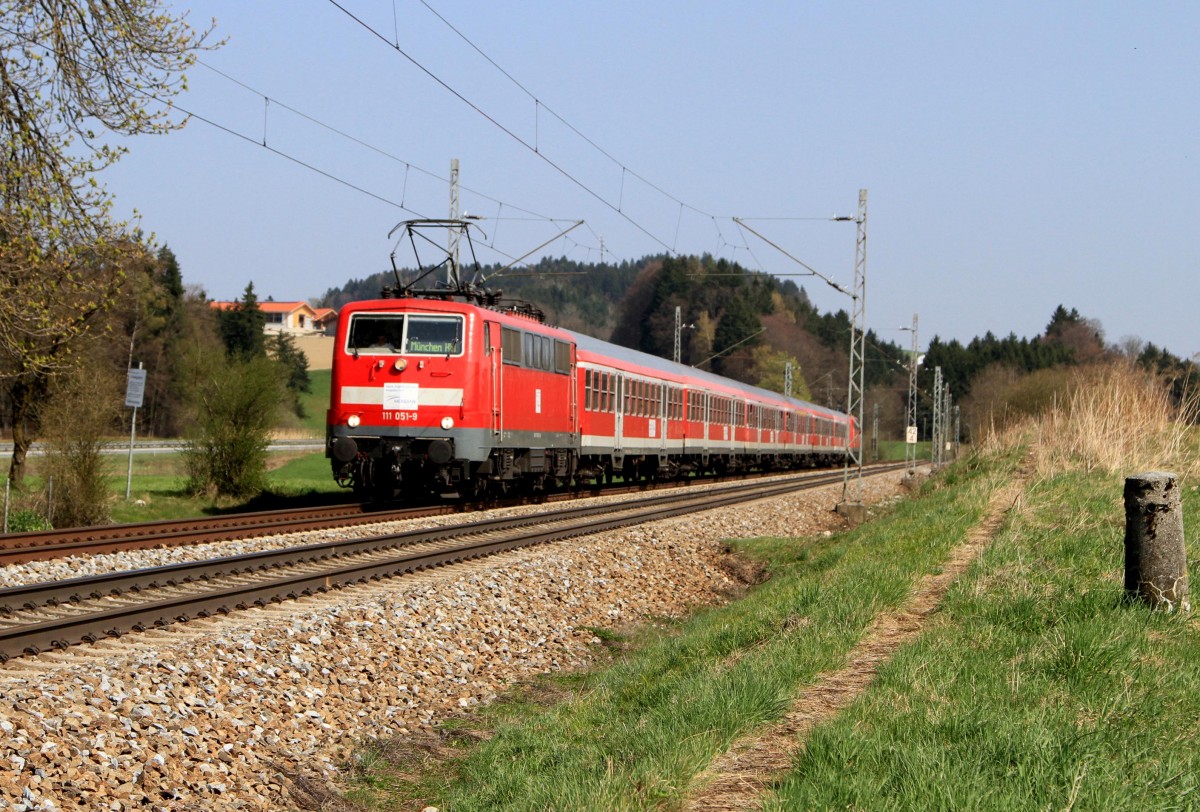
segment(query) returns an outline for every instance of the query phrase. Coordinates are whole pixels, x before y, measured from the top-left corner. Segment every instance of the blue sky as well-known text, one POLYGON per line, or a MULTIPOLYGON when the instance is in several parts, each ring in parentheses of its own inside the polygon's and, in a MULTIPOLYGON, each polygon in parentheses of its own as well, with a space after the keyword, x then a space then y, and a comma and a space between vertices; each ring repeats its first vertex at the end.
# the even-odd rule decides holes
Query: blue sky
MULTIPOLYGON (((1200 5, 1188 3, 1043 2, 960 3, 658 2, 493 2, 426 0, 325 0, 196 0, 178 5, 198 27, 214 17, 227 45, 203 56, 178 104, 226 129, 193 119, 181 133, 126 140, 130 153, 103 178, 124 216, 137 209, 142 228, 176 251, 188 283, 202 285, 213 298, 237 298, 250 280, 261 297, 299 300, 388 267, 391 226, 412 216, 446 216, 450 159, 460 159, 463 210, 484 217, 481 262, 520 256, 577 219, 586 223, 542 252, 595 261, 633 259, 655 252, 712 253, 773 274, 802 274, 803 269, 732 221, 738 216, 805 263, 849 288, 853 277, 855 228, 826 218, 855 213, 859 188, 869 189, 867 321, 880 334, 907 347, 909 335, 893 330, 919 314, 922 345, 933 335, 965 341, 988 331, 1036 336, 1060 303, 1100 322, 1110 343, 1132 334, 1186 356, 1199 352, 1200 182, 1200 5)), ((822 309, 849 309, 849 300, 817 279, 793 277, 822 309)))

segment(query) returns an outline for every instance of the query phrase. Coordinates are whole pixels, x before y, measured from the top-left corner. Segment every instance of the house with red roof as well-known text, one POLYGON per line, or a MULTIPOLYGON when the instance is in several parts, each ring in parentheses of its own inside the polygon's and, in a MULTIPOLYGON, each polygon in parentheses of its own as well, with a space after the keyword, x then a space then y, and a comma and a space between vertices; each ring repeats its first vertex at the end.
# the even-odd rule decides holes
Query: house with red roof
MULTIPOLYGON (((337 323, 337 311, 331 308, 314 308, 305 301, 280 302, 268 300, 257 302, 258 307, 266 317, 264 332, 285 332, 295 334, 333 333, 337 323)), ((229 310, 240 302, 213 301, 209 306, 221 310, 229 310)))

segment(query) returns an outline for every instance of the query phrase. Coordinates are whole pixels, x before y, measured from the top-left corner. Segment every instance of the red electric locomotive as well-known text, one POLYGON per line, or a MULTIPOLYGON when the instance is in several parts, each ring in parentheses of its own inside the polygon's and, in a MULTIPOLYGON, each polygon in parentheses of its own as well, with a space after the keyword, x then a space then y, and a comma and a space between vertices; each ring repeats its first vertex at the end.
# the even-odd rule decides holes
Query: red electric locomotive
MULTIPOLYGON (((341 310, 333 361, 331 403, 327 418, 327 451, 336 481, 369 497, 390 498, 400 493, 452 493, 476 495, 520 486, 531 490, 613 477, 672 477, 700 471, 809 466, 841 461, 860 440, 853 420, 847 415, 546 324, 531 307, 503 307, 497 296, 466 285, 419 292, 401 285, 378 299, 351 303, 341 310)), ((408 230, 433 222, 441 226, 460 221, 409 221, 408 230)))

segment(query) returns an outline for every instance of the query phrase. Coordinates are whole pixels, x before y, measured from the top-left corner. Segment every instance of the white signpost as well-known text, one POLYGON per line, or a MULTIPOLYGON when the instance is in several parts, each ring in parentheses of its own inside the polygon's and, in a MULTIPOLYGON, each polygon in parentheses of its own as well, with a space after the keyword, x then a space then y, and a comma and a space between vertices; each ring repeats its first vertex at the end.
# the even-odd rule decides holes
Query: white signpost
POLYGON ((125 406, 133 408, 131 420, 131 428, 127 475, 126 501, 130 499, 137 410, 143 405, 147 372, 139 361, 139 368, 127 370, 127 386, 125 398, 125 406))

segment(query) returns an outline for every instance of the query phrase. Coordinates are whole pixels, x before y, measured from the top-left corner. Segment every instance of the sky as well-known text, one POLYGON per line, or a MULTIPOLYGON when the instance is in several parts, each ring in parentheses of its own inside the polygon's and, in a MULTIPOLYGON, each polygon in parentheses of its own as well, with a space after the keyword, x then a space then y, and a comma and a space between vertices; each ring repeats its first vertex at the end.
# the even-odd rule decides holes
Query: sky
POLYGON ((176 106, 195 115, 180 132, 121 140, 129 154, 101 177, 124 215, 176 252, 186 283, 202 286, 212 299, 236 299, 251 281, 259 298, 308 299, 391 266, 412 267, 412 251, 387 235, 403 219, 448 216, 450 160, 460 161, 460 210, 480 218, 474 244, 480 263, 512 262, 580 220, 584 223, 532 255, 615 262, 661 253, 710 254, 802 284, 820 310, 851 310, 851 300, 820 277, 849 290, 854 282, 856 224, 832 218, 857 215, 859 189, 867 189, 866 321, 881 337, 907 347, 915 313, 922 347, 934 336, 966 342, 987 332, 1036 337, 1060 304, 1100 323, 1110 344, 1132 335, 1186 357, 1200 352, 1200 56, 1200 4, 1181 2, 767 2, 721 3, 699 0, 481 2, 477 0, 196 0, 171 6, 200 28, 214 19, 222 47, 202 53, 176 106))

